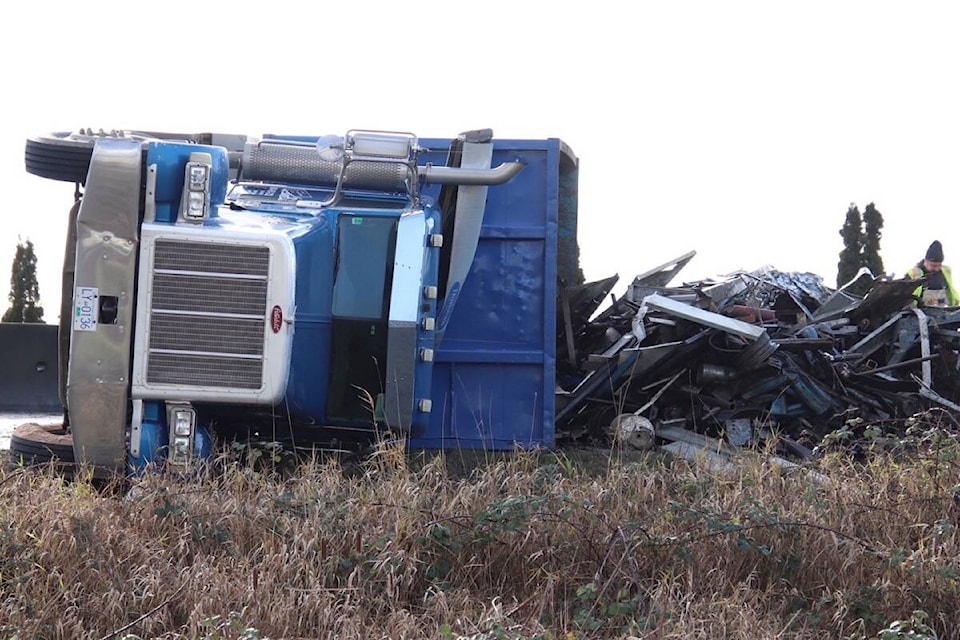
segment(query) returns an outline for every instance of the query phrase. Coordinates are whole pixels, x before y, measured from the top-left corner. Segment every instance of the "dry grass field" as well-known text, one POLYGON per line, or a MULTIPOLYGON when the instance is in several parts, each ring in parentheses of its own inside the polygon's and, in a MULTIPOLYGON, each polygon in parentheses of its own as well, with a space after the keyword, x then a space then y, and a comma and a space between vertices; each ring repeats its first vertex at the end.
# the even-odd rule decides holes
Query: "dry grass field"
POLYGON ((739 464, 721 471, 660 455, 621 455, 618 451, 520 453, 507 455, 416 455, 389 443, 356 464, 224 457, 214 467, 184 478, 157 473, 117 486, 101 486, 82 477, 67 482, 53 473, 7 466, 0 474, 0 638, 433 638, 437 639, 722 638, 960 638, 960 563, 957 447, 951 431, 935 425, 893 447, 852 458, 842 452, 823 456, 815 463, 820 476, 770 465, 764 455, 745 455, 739 464))

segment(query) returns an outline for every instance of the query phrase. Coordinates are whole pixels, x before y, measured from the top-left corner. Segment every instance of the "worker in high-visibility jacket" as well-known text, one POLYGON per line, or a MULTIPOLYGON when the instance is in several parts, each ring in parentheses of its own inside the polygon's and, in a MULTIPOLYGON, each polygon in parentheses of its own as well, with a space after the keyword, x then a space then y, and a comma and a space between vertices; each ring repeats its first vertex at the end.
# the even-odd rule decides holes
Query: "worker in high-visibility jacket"
POLYGON ((949 267, 943 264, 944 254, 940 241, 936 240, 931 243, 923 259, 907 271, 906 277, 912 279, 926 278, 926 282, 913 293, 921 306, 928 306, 951 307, 960 305, 960 297, 953 284, 952 273, 949 267))

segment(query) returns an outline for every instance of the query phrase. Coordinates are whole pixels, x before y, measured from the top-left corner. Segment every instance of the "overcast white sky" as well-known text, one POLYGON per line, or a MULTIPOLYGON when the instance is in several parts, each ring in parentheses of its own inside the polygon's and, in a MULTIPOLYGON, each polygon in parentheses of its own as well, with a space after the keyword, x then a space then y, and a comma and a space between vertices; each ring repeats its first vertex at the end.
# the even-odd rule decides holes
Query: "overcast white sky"
POLYGON ((818 272, 833 286, 846 206, 874 202, 885 218, 881 252, 888 272, 903 273, 936 237, 944 243, 947 263, 960 264, 956 187, 960 170, 960 4, 947 2, 725 1, 602 3, 526 2, 264 2, 23 2, 0 23, 5 98, 0 163, 7 197, 0 218, 0 293, 9 292, 9 271, 18 237, 35 242, 46 321, 56 322, 66 217, 73 186, 29 176, 23 169, 23 144, 28 135, 83 127, 239 133, 342 133, 351 128, 398 129, 429 137, 453 136, 463 130, 490 127, 499 138, 562 138, 581 161, 579 236, 583 268, 589 280, 619 273, 624 286, 636 274, 695 249, 698 254, 678 278, 687 281, 769 264, 781 270, 818 272))

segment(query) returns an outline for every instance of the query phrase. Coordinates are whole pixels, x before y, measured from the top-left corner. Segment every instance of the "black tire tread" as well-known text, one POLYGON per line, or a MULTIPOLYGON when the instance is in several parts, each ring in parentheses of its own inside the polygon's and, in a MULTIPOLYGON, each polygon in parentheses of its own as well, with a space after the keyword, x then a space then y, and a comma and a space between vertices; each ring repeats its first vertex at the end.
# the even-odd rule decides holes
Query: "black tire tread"
POLYGON ((11 436, 9 453, 12 466, 35 466, 53 463, 72 466, 74 462, 74 454, 72 444, 72 436, 63 432, 62 425, 40 425, 33 423, 27 423, 17 427, 11 436))
POLYGON ((51 141, 28 139, 26 143, 24 156, 26 172, 44 178, 60 181, 79 183, 85 182, 92 154, 92 146, 86 147, 70 146, 51 141))

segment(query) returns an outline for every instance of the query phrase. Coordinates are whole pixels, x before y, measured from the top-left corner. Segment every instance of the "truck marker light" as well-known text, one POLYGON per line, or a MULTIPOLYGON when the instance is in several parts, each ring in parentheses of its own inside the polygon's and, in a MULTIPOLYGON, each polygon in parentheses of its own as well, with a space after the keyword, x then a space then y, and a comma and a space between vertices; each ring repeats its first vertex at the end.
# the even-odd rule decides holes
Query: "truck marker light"
POLYGON ((189 461, 190 455, 190 448, 191 442, 190 438, 184 437, 176 437, 171 448, 170 455, 170 462, 177 464, 185 464, 189 461))
POLYGON ((348 134, 348 143, 353 153, 359 156, 369 156, 404 160, 408 159, 415 146, 415 140, 412 135, 406 134, 399 135, 382 132, 361 131, 348 134))
POLYGON ((274 333, 279 333, 282 325, 283 319, 283 315, 282 310, 279 305, 275 305, 271 312, 270 318, 271 324, 271 328, 274 333))
POLYGON ((188 198, 188 209, 186 213, 187 217, 194 218, 202 218, 204 213, 204 193, 190 192, 188 198))
POLYGON ((175 409, 173 412, 173 424, 175 436, 183 436, 188 437, 192 434, 195 416, 192 410, 182 409, 175 409))

